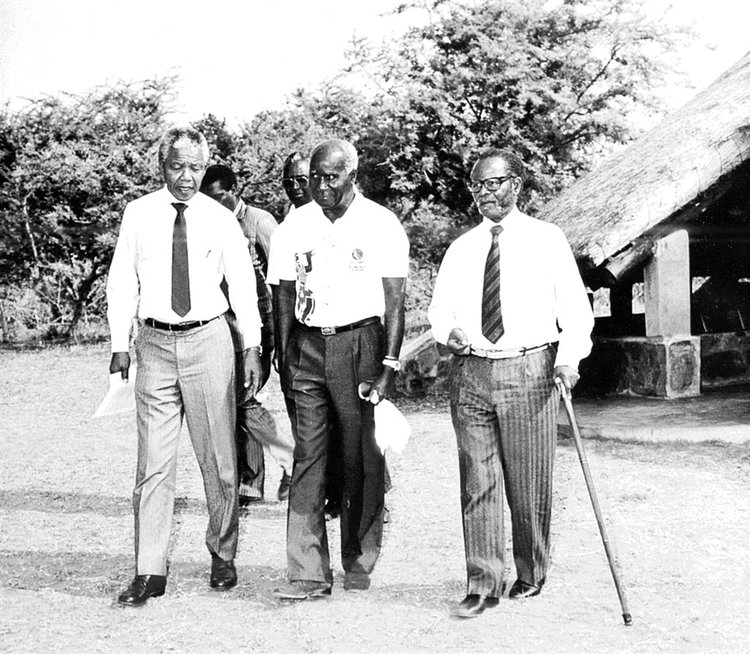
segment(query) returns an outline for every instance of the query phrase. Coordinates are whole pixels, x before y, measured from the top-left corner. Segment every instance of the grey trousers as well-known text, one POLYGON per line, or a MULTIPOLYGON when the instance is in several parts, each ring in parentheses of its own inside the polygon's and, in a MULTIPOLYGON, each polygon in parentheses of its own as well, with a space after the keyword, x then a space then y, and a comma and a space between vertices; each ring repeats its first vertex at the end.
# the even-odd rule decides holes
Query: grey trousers
POLYGON ((382 544, 384 493, 384 458, 374 440, 373 405, 358 398, 357 385, 362 381, 371 381, 381 370, 384 338, 382 325, 378 323, 328 337, 296 326, 292 331, 286 359, 287 394, 295 439, 294 464, 287 520, 287 555, 290 580, 332 581, 324 508, 329 438, 340 438, 341 468, 335 471, 342 483, 341 528, 341 547, 342 565, 346 573, 370 573, 374 569, 382 544), (337 429, 330 429, 332 419, 337 424, 337 429))
POLYGON ((178 445, 184 416, 203 479, 209 515, 206 542, 209 551, 228 561, 235 558, 238 536, 238 511, 236 453, 234 432, 236 411, 234 350, 226 320, 221 317, 203 326, 183 332, 172 332, 141 326, 136 342, 137 372, 135 387, 138 439, 138 458, 134 494, 136 573, 142 575, 165 575, 167 571, 167 554, 173 513, 178 445))
POLYGON ((450 398, 452 419, 457 438, 468 593, 500 597, 503 591, 504 551, 503 498, 506 494, 512 522, 513 552, 517 578, 534 585, 545 578, 549 561, 553 465, 556 443, 556 430, 559 396, 552 377, 555 349, 550 347, 545 350, 515 358, 492 360, 474 356, 454 357, 451 363, 450 398))

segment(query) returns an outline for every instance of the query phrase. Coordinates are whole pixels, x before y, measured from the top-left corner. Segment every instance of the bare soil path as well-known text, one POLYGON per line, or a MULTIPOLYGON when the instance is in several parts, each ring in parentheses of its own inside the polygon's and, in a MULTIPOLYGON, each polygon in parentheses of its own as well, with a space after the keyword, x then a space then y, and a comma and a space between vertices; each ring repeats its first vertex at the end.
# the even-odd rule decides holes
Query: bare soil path
MULTIPOLYGON (((391 514, 384 551, 369 592, 345 592, 337 582, 332 599, 282 606, 270 592, 285 577, 284 504, 270 500, 242 515, 239 560, 240 584, 227 594, 208 589, 209 558, 202 540, 207 521, 201 481, 187 437, 181 443, 170 577, 166 595, 137 610, 113 607, 113 599, 132 577, 132 518, 130 502, 135 462, 134 421, 132 417, 91 419, 107 383, 108 351, 103 345, 21 352, 0 351, 0 651, 7 652, 506 652, 750 652, 750 565, 750 448, 736 445, 643 445, 598 441, 587 442, 587 452, 603 511, 618 557, 635 624, 625 628, 572 441, 560 439, 556 466, 553 561, 544 593, 524 602, 507 601, 473 621, 450 619, 450 610, 464 595, 464 570, 455 443, 444 399, 400 403, 414 428, 406 453, 390 459, 395 485, 388 497, 391 514)), ((274 380, 266 396, 282 430, 289 427, 274 380)), ((330 523, 336 580, 341 581, 337 526, 330 523)), ((270 462, 266 495, 273 498, 279 473, 270 462)))

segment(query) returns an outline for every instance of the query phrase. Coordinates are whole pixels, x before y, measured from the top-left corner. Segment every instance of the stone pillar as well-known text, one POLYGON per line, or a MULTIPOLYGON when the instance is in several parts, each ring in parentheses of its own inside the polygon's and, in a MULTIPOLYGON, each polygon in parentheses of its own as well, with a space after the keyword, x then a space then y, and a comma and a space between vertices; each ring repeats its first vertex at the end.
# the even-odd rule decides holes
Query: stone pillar
POLYGON ((644 290, 646 329, 646 337, 659 336, 663 337, 690 335, 690 303, 691 285, 688 235, 685 230, 679 230, 657 241, 656 253, 644 268, 644 290))
POLYGON ((644 289, 647 350, 651 351, 651 363, 659 369, 653 371, 660 380, 652 389, 655 395, 670 398, 695 396, 700 394, 700 338, 691 336, 690 317, 690 304, 691 284, 688 235, 685 230, 679 230, 659 240, 653 257, 646 265, 644 271, 644 289))

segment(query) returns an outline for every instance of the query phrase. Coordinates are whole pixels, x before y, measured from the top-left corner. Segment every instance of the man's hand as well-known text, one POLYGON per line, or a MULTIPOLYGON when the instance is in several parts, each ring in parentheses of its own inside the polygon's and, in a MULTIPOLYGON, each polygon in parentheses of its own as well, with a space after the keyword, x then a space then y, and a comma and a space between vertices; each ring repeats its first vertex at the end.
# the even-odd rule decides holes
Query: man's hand
POLYGON ((130 356, 128 352, 116 352, 112 354, 109 369, 110 374, 114 374, 120 372, 123 380, 127 383, 129 378, 129 369, 131 361, 130 356))
POLYGON ((470 344, 466 335, 462 329, 456 327, 452 329, 448 337, 447 346, 451 353, 458 356, 465 356, 470 354, 470 344))
POLYGON ((554 368, 553 377, 556 383, 560 382, 569 393, 579 380, 579 374, 575 369, 569 366, 558 366, 554 368))
POLYGON ((262 371, 260 350, 257 346, 243 351, 242 364, 242 378, 243 388, 246 389, 249 396, 254 397, 259 390, 262 378, 262 371))
POLYGON ((396 371, 389 367, 384 366, 383 371, 379 377, 374 380, 369 389, 369 393, 364 396, 369 402, 376 405, 381 401, 388 398, 392 394, 395 382, 396 371))

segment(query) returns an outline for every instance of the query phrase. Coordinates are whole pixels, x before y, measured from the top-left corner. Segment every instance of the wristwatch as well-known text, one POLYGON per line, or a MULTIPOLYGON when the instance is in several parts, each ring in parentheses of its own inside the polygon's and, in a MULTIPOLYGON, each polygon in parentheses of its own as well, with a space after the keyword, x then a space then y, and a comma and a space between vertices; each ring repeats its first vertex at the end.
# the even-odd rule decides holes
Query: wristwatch
POLYGON ((399 372, 401 369, 401 364, 398 359, 386 357, 382 362, 382 366, 383 365, 392 369, 396 372, 399 372))

